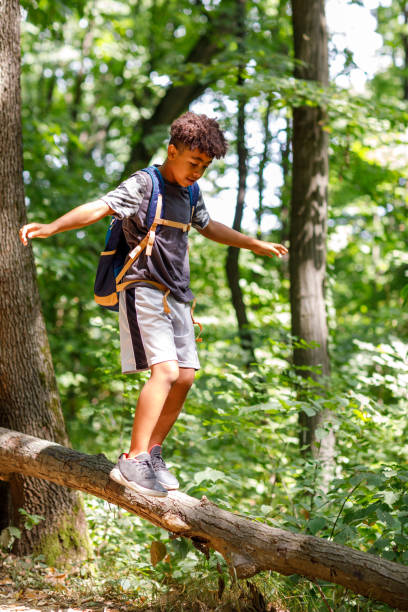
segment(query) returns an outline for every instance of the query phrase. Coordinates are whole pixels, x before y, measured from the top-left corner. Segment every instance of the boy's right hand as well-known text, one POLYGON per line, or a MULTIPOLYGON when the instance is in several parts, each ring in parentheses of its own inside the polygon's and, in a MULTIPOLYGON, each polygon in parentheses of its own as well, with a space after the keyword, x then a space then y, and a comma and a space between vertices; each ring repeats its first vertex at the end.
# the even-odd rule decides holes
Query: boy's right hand
POLYGON ((94 223, 108 215, 113 215, 114 211, 101 199, 83 204, 69 211, 49 224, 35 223, 31 223, 23 226, 19 232, 21 241, 26 247, 29 239, 36 238, 46 238, 55 234, 69 230, 81 228, 94 223))
POLYGON ((19 231, 20 240, 26 247, 28 243, 28 239, 37 238, 46 238, 52 235, 51 224, 31 223, 23 226, 19 231))

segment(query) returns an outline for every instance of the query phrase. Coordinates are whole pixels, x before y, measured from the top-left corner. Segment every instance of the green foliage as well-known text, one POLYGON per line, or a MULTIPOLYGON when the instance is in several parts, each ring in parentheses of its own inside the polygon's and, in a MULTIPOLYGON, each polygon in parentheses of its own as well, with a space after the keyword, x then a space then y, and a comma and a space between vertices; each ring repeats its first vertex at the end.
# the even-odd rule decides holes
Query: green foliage
MULTIPOLYGON (((325 400, 324 408, 331 406, 337 417, 335 424, 338 442, 337 476, 332 481, 328 492, 323 492, 320 485, 321 461, 301 458, 297 442, 298 414, 300 410, 313 414, 322 407, 318 393, 303 404, 295 399, 291 386, 293 380, 281 358, 286 346, 271 342, 274 365, 261 367, 264 388, 253 384, 254 372, 244 374, 236 364, 224 362, 223 372, 199 374, 196 387, 166 446, 166 458, 181 480, 183 490, 195 496, 206 495, 221 506, 273 526, 326 538, 406 564, 408 549, 406 507, 408 491, 407 448, 397 447, 394 452, 395 462, 384 463, 385 447, 395 445, 389 438, 396 417, 404 420, 405 410, 403 406, 392 414, 372 400, 368 401, 361 388, 340 392, 337 386, 325 400), (383 423, 383 431, 378 431, 378 422, 383 423)), ((232 589, 225 564, 218 554, 211 554, 209 562, 188 541, 169 538, 167 534, 138 518, 112 508, 98 500, 89 499, 87 504, 98 569, 102 576, 109 565, 110 586, 130 591, 149 592, 153 597, 164 591, 171 592, 202 577, 213 582, 219 574, 232 589)), ((310 610, 323 609, 318 590, 303 579, 285 579, 267 575, 261 577, 263 594, 296 592, 299 598, 310 602, 310 610)), ((349 609, 350 595, 336 587, 320 585, 334 609, 349 609)), ((369 367, 368 363, 360 369, 362 381, 369 367)), ((371 346, 373 359, 382 355, 371 346)))
MULTIPOLYGON (((254 133, 259 130, 268 98, 272 98, 272 141, 268 170, 283 162, 289 106, 318 104, 327 106, 331 153, 329 240, 327 298, 332 375, 325 388, 315 384, 298 400, 297 390, 306 386, 291 366, 288 264, 259 258, 248 252, 241 253, 241 282, 259 363, 247 372, 224 274, 225 248, 193 233, 191 255, 192 287, 198 298, 196 317, 204 326, 204 341, 199 350, 202 370, 165 448, 165 457, 190 495, 205 495, 221 506, 275 526, 322 537, 407 564, 407 400, 408 294, 406 158, 406 104, 400 98, 401 69, 395 65, 371 83, 376 96, 355 96, 336 87, 325 88, 293 79, 291 25, 285 2, 248 2, 246 47, 239 56, 233 34, 221 32, 222 51, 209 65, 189 60, 189 52, 212 21, 234 22, 236 6, 234 2, 134 2, 52 2, 23 2, 22 53, 24 172, 28 219, 47 222, 76 205, 105 193, 118 182, 132 146, 141 139, 162 157, 167 126, 159 126, 145 138, 139 126, 150 117, 171 85, 191 84, 198 78, 233 140, 235 115, 230 101, 245 95, 254 133), (329 409, 337 440, 335 473, 327 490, 322 486, 324 466, 319 458, 305 458, 298 446, 300 413, 312 416, 329 409), (237 88, 237 67, 240 59, 246 64, 245 87, 237 88)), ((92 301, 93 276, 107 225, 103 223, 34 243, 39 283, 65 418, 73 446, 89 453, 103 452, 113 461, 128 444, 137 396, 147 375, 121 376, 116 314, 101 311, 92 301)), ((89 497, 86 504, 95 557, 73 578, 78 589, 157 599, 169 592, 168 609, 188 590, 194 598, 205 583, 213 594, 230 592, 234 602, 251 592, 251 586, 234 584, 221 557, 213 553, 208 561, 186 540, 174 539, 142 520, 89 497)), ((369 604, 330 584, 316 585, 297 577, 283 578, 267 573, 250 582, 273 602, 289 600, 291 609, 326 610, 319 588, 335 610, 372 609, 369 604)), ((267 212, 276 229, 270 236, 275 242, 283 228, 290 188, 290 167, 276 194, 266 188, 267 212)), ((221 189, 219 178, 236 162, 232 153, 225 162, 214 164, 208 174, 216 192, 221 189)), ((248 138, 250 154, 250 182, 254 179, 261 154, 258 143, 248 138)), ((396 3, 392 3, 392 46, 399 55, 396 3)), ((386 24, 388 8, 379 9, 380 24, 386 24)), ((27 525, 40 518, 26 516, 27 525)), ((7 536, 19 537, 14 527, 7 536)))
POLYGON ((395 98, 404 98, 404 83, 408 79, 407 68, 407 61, 406 52, 408 32, 408 18, 406 12, 406 6, 402 0, 393 0, 385 5, 381 3, 375 11, 378 25, 378 32, 382 35, 383 45, 381 52, 383 69, 379 70, 370 83, 370 87, 375 95, 382 100, 387 100, 394 103, 395 98))
POLYGON ((24 528, 28 530, 30 530, 35 526, 39 524, 44 518, 43 516, 28 513, 24 508, 19 508, 19 512, 24 518, 24 528))
POLYGON ((0 545, 1 549, 6 550, 11 550, 15 540, 21 538, 21 530, 14 526, 8 526, 1 531, 0 536, 0 545))
MULTIPOLYGON (((22 533, 21 529, 15 526, 8 526, 1 531, 0 536, 0 548, 7 550, 11 550, 16 539, 21 538, 22 533)), ((35 514, 30 514, 23 508, 19 508, 18 511, 24 518, 24 522, 23 527, 27 530, 31 530, 35 526, 39 524, 45 518, 35 514)))

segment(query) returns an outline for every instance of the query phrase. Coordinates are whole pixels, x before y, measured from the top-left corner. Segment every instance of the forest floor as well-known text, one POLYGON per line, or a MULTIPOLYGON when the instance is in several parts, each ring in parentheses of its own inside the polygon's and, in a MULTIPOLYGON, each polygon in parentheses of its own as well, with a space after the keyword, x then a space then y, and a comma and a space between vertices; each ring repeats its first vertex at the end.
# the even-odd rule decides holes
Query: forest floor
POLYGON ((150 602, 146 596, 123 593, 113 590, 84 589, 78 588, 78 583, 67 573, 35 563, 29 558, 18 558, 0 552, 0 612, 173 612, 290 612, 287 608, 265 601, 260 591, 254 587, 248 590, 239 588, 232 591, 215 594, 211 591, 207 592, 186 588, 171 590, 150 602))
MULTIPOLYGON (((36 587, 17 585, 15 581, 8 573, 0 570, 0 611, 28 612, 129 612, 147 610, 145 606, 141 607, 140 603, 136 605, 132 602, 126 602, 121 598, 111 598, 107 600, 103 597, 87 596, 72 592, 72 587, 62 584, 53 587, 51 583, 48 587, 40 586, 36 587)), ((62 581, 57 575, 56 579, 62 581)))

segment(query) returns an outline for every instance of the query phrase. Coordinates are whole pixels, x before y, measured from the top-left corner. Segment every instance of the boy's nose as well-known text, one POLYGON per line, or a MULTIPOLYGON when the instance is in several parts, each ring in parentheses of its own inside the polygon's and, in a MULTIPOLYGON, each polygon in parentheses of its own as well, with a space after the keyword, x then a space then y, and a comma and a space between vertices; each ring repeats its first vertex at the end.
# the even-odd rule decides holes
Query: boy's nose
POLYGON ((204 171, 204 169, 199 169, 194 171, 194 176, 195 180, 197 180, 203 175, 204 171))

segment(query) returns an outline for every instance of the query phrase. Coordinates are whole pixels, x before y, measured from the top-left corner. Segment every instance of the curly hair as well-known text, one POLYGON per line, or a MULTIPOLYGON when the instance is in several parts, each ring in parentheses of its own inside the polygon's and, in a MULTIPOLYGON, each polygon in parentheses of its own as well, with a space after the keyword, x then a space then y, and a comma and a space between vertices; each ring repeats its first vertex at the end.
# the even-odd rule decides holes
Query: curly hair
POLYGON ((219 159, 225 156, 227 149, 227 143, 223 133, 220 128, 218 122, 214 119, 202 114, 199 115, 192 112, 186 112, 175 120, 171 125, 170 132, 170 143, 179 148, 183 146, 192 150, 196 148, 210 157, 219 159))

